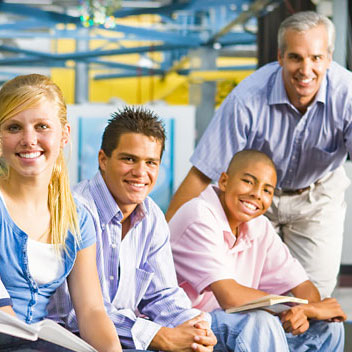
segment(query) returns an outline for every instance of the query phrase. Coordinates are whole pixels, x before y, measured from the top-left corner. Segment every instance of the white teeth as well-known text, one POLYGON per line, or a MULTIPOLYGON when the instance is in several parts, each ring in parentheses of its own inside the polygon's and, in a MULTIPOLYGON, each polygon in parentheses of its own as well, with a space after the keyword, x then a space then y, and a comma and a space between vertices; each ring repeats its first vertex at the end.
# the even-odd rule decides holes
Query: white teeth
POLYGON ((30 159, 39 157, 42 154, 39 152, 33 152, 31 153, 19 153, 20 157, 30 159))
POLYGON ((258 208, 256 206, 250 203, 244 202, 243 203, 245 206, 246 207, 251 210, 255 210, 258 208))
POLYGON ((142 183, 138 183, 128 182, 133 186, 142 188, 140 187, 144 187, 144 184, 142 183))
POLYGON ((308 79, 300 80, 302 83, 306 84, 310 83, 313 79, 312 78, 308 79))

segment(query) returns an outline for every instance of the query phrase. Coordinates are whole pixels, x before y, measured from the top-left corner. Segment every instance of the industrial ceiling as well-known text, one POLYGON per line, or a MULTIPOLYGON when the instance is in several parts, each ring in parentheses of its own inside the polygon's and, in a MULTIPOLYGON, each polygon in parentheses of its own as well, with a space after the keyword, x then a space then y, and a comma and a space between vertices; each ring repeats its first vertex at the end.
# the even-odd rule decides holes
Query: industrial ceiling
POLYGON ((254 47, 256 39, 256 17, 270 11, 282 1, 276 0, 158 0, 141 1, 127 0, 123 1, 115 0, 86 1, 68 0, 2 0, 0 4, 0 66, 7 67, 11 66, 66 67, 71 61, 84 63, 116 70, 108 75, 98 76, 94 79, 103 79, 134 76, 137 69, 140 75, 164 75, 173 70, 177 70, 181 73, 187 73, 187 69, 179 65, 181 59, 187 58, 190 50, 201 47, 222 50, 229 47, 233 48, 254 47), (64 53, 55 51, 52 47, 46 48, 33 48, 32 41, 39 38, 45 40, 69 38, 75 40, 77 44, 74 50, 64 53), (142 56, 149 52, 160 52, 162 57, 159 61, 142 60, 137 64, 127 64, 108 58, 138 53, 142 56), (104 42, 100 47, 91 48, 89 44, 92 40, 104 42), (146 24, 146 15, 158 18, 146 24), (134 16, 135 22, 125 22, 130 16, 134 16), (136 44, 126 45, 126 40, 136 44))

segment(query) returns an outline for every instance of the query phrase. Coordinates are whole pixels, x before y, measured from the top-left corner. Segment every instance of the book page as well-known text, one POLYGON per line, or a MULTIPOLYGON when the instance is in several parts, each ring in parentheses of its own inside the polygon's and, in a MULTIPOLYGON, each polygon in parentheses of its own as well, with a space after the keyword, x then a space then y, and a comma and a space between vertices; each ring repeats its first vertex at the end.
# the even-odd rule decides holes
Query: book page
POLYGON ((16 317, 2 311, 0 311, 0 332, 6 334, 33 341, 37 340, 37 335, 36 330, 27 324, 16 317))
MULTIPOLYGON (((246 304, 236 307, 226 309, 226 313, 232 313, 244 311, 253 309, 266 308, 270 307, 271 310, 275 310, 275 308, 271 309, 273 307, 280 304, 281 308, 277 307, 277 310, 281 309, 281 311, 285 310, 290 308, 289 305, 304 304, 308 303, 308 301, 304 299, 297 298, 292 296, 267 295, 255 300, 246 303, 246 304), (286 309, 283 309, 282 304, 284 302, 287 307, 286 309)), ((270 309, 265 309, 268 310, 270 309)))
POLYGON ((46 319, 32 325, 34 325, 38 332, 38 337, 42 339, 61 346, 72 350, 76 352, 96 352, 98 351, 82 339, 61 326, 55 322, 48 319, 46 319))
POLYGON ((16 317, 1 311, 0 312, 0 332, 6 334, 18 337, 24 339, 34 341, 40 338, 47 341, 69 349, 76 352, 97 352, 97 350, 80 338, 55 322, 47 319, 34 324, 27 324, 16 317))

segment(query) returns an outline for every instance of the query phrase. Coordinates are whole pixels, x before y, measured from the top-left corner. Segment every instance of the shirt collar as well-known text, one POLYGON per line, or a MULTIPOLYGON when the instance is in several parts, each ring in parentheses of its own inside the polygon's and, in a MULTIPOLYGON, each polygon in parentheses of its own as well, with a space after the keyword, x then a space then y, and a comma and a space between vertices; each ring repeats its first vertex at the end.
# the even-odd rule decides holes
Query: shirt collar
POLYGON ((101 224, 107 224, 114 218, 119 221, 121 221, 123 217, 122 213, 116 202, 110 192, 99 170, 90 183, 91 192, 94 196, 94 200, 96 204, 101 224))
MULTIPOLYGON (((94 200, 96 204, 101 224, 107 224, 114 220, 115 221, 122 222, 123 214, 119 207, 108 188, 99 170, 90 183, 91 192, 94 196, 94 200)), ((147 213, 147 209, 144 202, 138 205, 131 215, 131 225, 134 225, 140 221, 145 217, 147 213)))
POLYGON ((200 198, 201 198, 211 205, 212 210, 223 232, 225 241, 231 249, 233 247, 236 241, 236 238, 231 229, 229 224, 224 210, 221 203, 218 195, 219 193, 219 188, 215 185, 210 185, 201 193, 200 198))
MULTIPOLYGON (((236 236, 233 234, 229 224, 224 210, 221 203, 218 195, 219 189, 216 185, 210 185, 201 193, 200 197, 208 203, 211 207, 213 212, 216 217, 220 227, 221 227, 224 235, 224 240, 227 244, 230 249, 233 248, 236 241, 236 236)), ((248 226, 251 221, 255 221, 255 218, 247 223, 244 223, 239 226, 239 236, 238 241, 235 247, 236 251, 243 250, 251 246, 251 241, 257 236, 254 232, 249 230, 249 226, 248 226)))
MULTIPOLYGON (((292 105, 288 98, 284 84, 284 81, 282 75, 282 67, 280 66, 276 73, 272 87, 270 91, 269 100, 269 105, 282 104, 287 104, 292 105)), ((318 91, 314 102, 318 101, 325 104, 326 100, 327 80, 327 74, 325 74, 321 83, 320 89, 318 91)))

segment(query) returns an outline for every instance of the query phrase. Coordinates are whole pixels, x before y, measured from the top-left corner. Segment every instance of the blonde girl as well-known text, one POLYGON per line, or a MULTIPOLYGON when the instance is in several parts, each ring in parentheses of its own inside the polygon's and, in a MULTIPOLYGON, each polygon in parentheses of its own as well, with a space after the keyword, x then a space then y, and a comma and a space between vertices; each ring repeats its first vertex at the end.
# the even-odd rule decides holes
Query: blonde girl
POLYGON ((0 91, 0 261, 0 309, 16 316, 30 324, 42 320, 46 315, 48 301, 57 288, 67 279, 71 297, 77 315, 81 337, 100 351, 122 351, 114 326, 105 313, 95 261, 95 238, 94 227, 89 214, 75 202, 70 192, 67 171, 62 150, 69 140, 70 128, 66 116, 66 106, 60 89, 48 77, 37 74, 31 74, 16 77, 4 84, 0 91))

